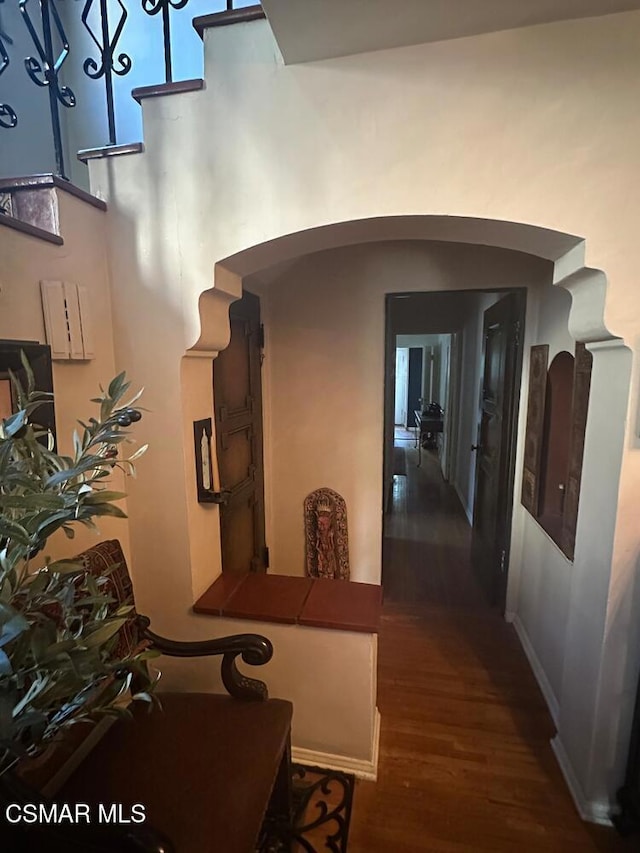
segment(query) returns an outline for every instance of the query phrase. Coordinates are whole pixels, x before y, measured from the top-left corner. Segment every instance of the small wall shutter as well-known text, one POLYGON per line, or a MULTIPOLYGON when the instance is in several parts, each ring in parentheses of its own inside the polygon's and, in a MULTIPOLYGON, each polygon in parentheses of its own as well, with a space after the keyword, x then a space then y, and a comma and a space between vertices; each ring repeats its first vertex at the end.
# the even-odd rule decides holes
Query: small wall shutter
POLYGON ((573 560, 574 555, 584 447, 590 388, 593 357, 583 343, 576 343, 575 356, 571 434, 571 441, 568 472, 563 513, 563 522, 560 545, 562 550, 569 559, 573 560))
POLYGON ((93 359, 95 355, 93 328, 90 302, 87 287, 78 284, 77 290, 80 316, 82 339, 83 359, 93 359))
POLYGON ((65 297, 63 283, 59 281, 41 281, 41 289, 47 342, 51 348, 51 358, 58 360, 70 358, 71 346, 66 315, 65 297))
POLYGON ((549 345, 532 346, 530 352, 530 362, 529 385, 522 491, 521 502, 532 515, 536 516, 538 511, 538 503, 541 453, 542 449, 547 372, 549 345))
POLYGON ((47 342, 50 344, 52 360, 83 360, 95 358, 88 294, 86 287, 67 282, 53 281, 41 281, 41 290, 47 342))
POLYGON ((76 285, 68 282, 63 282, 66 311, 66 316, 69 330, 70 350, 70 359, 84 359, 84 353, 82 343, 82 334, 80 316, 80 309, 78 299, 78 293, 76 285))

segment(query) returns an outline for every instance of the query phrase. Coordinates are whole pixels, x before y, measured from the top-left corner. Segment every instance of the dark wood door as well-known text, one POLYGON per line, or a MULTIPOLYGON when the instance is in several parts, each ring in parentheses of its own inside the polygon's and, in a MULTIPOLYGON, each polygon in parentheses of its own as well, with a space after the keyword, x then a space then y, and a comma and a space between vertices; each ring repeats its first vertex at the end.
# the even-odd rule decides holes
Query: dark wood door
POLYGON ((422 395, 423 367, 423 351, 422 347, 411 347, 409 351, 408 378, 408 397, 406 427, 413 428, 415 420, 414 411, 421 411, 422 406, 420 402, 422 395))
POLYGON ((472 540, 472 562, 477 575, 490 601, 503 607, 505 599, 510 542, 517 418, 522 356, 521 342, 524 322, 525 294, 518 292, 506 296, 486 311, 484 317, 484 339, 480 419, 477 443, 473 448, 477 453, 472 540))
POLYGON ((265 539, 262 404, 261 375, 262 331, 260 319, 260 303, 258 297, 245 291, 242 298, 230 306, 231 339, 228 346, 213 362, 213 373, 217 456, 221 491, 228 492, 227 500, 221 506, 222 571, 265 571, 269 562, 265 539))

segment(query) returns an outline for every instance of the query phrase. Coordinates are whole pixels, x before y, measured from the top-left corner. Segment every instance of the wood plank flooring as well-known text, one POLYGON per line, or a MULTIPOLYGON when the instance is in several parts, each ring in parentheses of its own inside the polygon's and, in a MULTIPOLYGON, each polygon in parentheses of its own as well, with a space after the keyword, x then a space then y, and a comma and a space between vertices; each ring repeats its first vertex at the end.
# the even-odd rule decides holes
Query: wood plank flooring
POLYGON ((378 783, 357 782, 349 853, 412 853, 417 850, 438 853, 499 853, 504 850, 519 853, 613 853, 640 849, 639 838, 621 840, 613 830, 581 822, 549 744, 555 729, 513 628, 487 606, 473 578, 468 561, 470 529, 454 491, 443 482, 436 457, 423 452, 423 468, 416 469, 414 450, 407 449, 407 477, 396 477, 393 508, 386 525, 384 572, 385 600, 379 646, 379 705, 382 721, 378 783))

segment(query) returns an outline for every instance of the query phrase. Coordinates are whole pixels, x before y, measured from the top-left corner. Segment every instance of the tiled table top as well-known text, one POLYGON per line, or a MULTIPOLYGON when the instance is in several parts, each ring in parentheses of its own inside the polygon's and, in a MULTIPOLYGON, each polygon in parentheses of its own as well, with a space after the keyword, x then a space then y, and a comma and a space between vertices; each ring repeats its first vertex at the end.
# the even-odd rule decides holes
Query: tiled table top
POLYGON ((226 574, 221 575, 194 605, 195 612, 209 615, 278 622, 330 629, 374 633, 378 631, 382 600, 381 586, 333 580, 251 573, 243 574, 226 574))
POLYGON ((313 585, 313 580, 309 578, 299 578, 253 573, 247 575, 223 608, 224 616, 295 624, 313 585))
POLYGON ((378 631, 380 613, 382 601, 382 588, 377 585, 355 583, 325 579, 315 579, 298 620, 299 624, 308 626, 375 633, 378 631))

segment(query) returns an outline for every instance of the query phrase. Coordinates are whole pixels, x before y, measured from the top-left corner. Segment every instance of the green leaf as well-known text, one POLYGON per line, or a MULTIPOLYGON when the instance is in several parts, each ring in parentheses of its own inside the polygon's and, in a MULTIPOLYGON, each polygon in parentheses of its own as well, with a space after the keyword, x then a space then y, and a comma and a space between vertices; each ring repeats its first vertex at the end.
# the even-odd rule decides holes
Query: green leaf
POLYGON ((4 604, 0 606, 0 647, 4 646, 17 637, 29 628, 29 624, 25 618, 20 614, 14 611, 8 606, 4 604), (3 616, 9 617, 2 623, 3 616))
POLYGON ((4 676, 8 676, 12 674, 13 670, 12 671, 11 663, 6 653, 0 649, 0 677, 4 676))
POLYGON ((100 516, 109 516, 119 518, 127 518, 126 513, 116 505, 109 503, 105 503, 103 504, 92 504, 89 508, 92 514, 100 516))
POLYGON ((149 446, 148 444, 144 444, 137 450, 131 455, 127 461, 131 463, 136 460, 143 455, 147 451, 149 446))
POLYGON ((109 384, 107 392, 110 398, 115 399, 120 391, 125 380, 125 372, 121 372, 109 384))
POLYGON ((75 513, 73 506, 68 509, 62 509, 50 513, 42 512, 28 521, 29 529, 36 527, 33 531, 40 539, 46 538, 57 529, 69 521, 73 520, 75 513))
POLYGON ((72 438, 75 455, 78 460, 81 456, 83 451, 83 446, 77 431, 75 429, 73 432, 72 438))
POLYGON ((15 392, 15 397, 18 403, 20 410, 24 408, 28 401, 28 396, 23 387, 20 381, 14 372, 9 369, 8 371, 11 382, 15 392))
POLYGON ((33 371, 24 350, 20 350, 20 359, 24 369, 27 379, 27 391, 30 395, 35 391, 35 380, 33 371))
POLYGON ((5 438, 12 438, 24 427, 27 422, 27 412, 23 409, 12 415, 4 421, 2 426, 5 438))
POLYGON ((129 399, 127 403, 120 408, 127 409, 132 408, 135 403, 139 400, 144 392, 144 386, 131 398, 129 399))
POLYGON ((23 495, 0 494, 0 507, 24 509, 26 510, 57 509, 65 505, 64 497, 58 495, 42 493, 23 495))
POLYGON ((0 537, 12 539, 23 545, 29 546, 31 543, 29 535, 23 526, 5 516, 0 516, 0 537))
POLYGON ((85 566, 82 561, 67 559, 62 559, 51 563, 47 567, 50 572, 54 572, 60 574, 64 574, 85 571, 85 566))
POLYGON ((121 443, 129 433, 119 428, 115 429, 106 429, 99 432, 89 443, 87 447, 95 447, 96 445, 115 444, 121 443))
POLYGON ((92 469, 96 469, 105 464, 104 458, 97 455, 90 455, 84 457, 76 464, 66 470, 61 470, 53 474, 45 481, 44 485, 46 489, 50 489, 70 480, 78 477, 92 469))
POLYGON ((59 655, 67 653, 74 650, 77 646, 77 641, 73 639, 62 640, 49 646, 44 655, 43 660, 46 661, 53 659, 59 655))
POLYGON ((84 498, 83 501, 84 505, 93 505, 107 503, 113 501, 121 500, 126 497, 126 493, 122 492, 105 490, 101 491, 96 491, 84 498))
POLYGON ((118 633, 118 632, 127 621, 125 618, 118 618, 109 621, 102 625, 97 629, 88 635, 83 637, 81 641, 86 648, 92 648, 103 645, 118 633))

